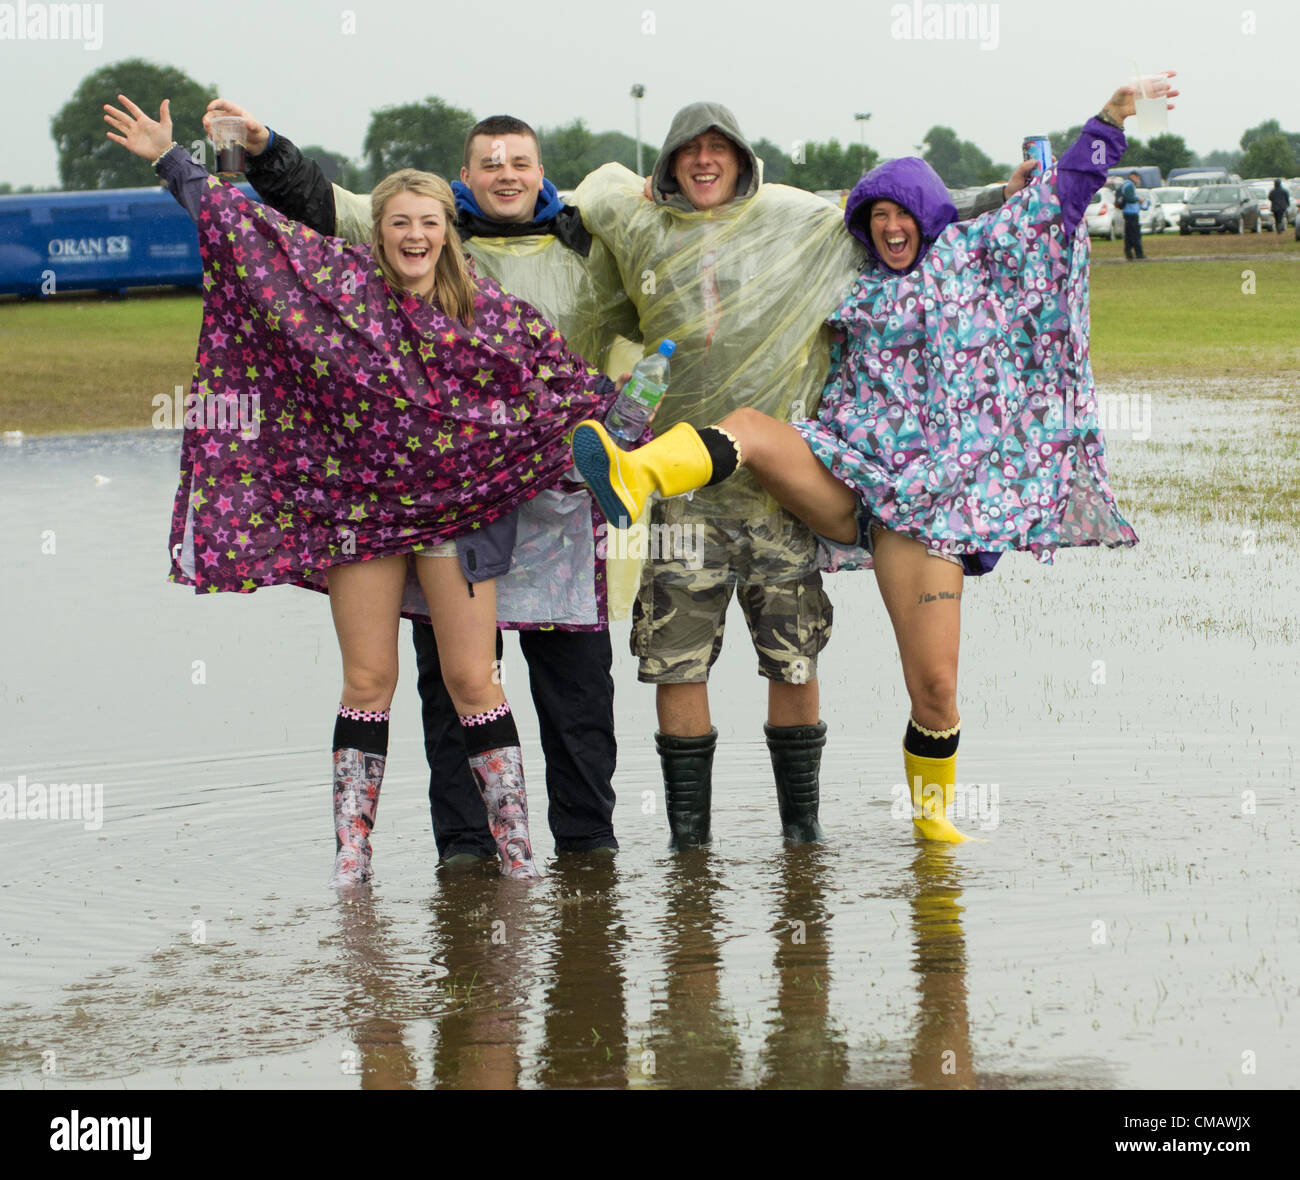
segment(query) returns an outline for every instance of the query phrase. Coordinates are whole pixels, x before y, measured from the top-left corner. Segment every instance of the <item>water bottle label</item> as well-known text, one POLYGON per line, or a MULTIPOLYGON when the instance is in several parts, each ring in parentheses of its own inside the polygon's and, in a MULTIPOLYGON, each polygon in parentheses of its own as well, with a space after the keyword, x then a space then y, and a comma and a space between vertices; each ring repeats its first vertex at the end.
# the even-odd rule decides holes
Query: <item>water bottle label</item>
POLYGON ((622 391, 622 396, 638 404, 648 411, 652 411, 656 408, 666 391, 666 385, 659 384, 637 376, 632 376, 627 382, 622 391))

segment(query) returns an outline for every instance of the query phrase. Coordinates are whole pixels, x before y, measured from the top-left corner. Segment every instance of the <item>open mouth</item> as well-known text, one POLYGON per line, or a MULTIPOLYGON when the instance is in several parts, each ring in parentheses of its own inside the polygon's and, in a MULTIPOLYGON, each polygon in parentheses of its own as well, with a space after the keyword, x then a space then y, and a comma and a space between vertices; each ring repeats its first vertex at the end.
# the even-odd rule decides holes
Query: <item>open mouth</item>
POLYGON ((892 260, 900 260, 906 256, 909 248, 907 236, 886 236, 884 240, 887 256, 892 260))
POLYGON ((421 259, 427 256, 428 252, 428 247, 405 247, 401 250, 402 256, 411 259, 421 259))

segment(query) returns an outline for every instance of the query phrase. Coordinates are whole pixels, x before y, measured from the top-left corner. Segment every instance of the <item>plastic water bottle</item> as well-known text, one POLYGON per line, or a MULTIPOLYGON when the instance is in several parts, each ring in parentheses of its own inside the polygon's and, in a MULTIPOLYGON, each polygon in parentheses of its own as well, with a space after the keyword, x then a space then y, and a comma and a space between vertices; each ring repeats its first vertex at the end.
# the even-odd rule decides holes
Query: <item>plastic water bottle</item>
POLYGON ((635 365, 627 382, 605 418, 605 428, 622 445, 635 443, 641 436, 650 417, 666 392, 670 376, 669 359, 675 348, 673 340, 665 339, 656 353, 646 356, 635 365))

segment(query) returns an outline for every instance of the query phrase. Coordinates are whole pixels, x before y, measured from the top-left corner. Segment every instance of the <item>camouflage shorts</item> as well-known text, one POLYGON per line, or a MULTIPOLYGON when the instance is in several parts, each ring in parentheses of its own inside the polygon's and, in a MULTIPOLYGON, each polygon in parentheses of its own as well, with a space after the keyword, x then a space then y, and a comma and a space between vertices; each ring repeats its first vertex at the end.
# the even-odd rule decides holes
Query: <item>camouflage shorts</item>
POLYGON ((807 528, 783 511, 745 521, 695 518, 682 500, 657 503, 651 519, 651 547, 632 612, 631 651, 639 660, 638 680, 651 684, 704 683, 721 650, 727 609, 734 592, 739 599, 757 655, 761 677, 787 683, 803 683, 816 678, 818 656, 831 634, 832 607, 822 587, 815 539, 807 528), (655 545, 656 525, 663 530, 658 536, 672 539, 672 544, 655 545))

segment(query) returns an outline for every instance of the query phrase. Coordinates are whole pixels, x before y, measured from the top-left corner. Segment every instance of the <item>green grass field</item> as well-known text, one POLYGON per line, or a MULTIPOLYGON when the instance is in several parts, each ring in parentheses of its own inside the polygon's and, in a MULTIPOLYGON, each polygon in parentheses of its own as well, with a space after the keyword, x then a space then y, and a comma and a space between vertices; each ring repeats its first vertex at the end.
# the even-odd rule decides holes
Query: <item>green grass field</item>
MULTIPOLYGON (((1144 238, 1148 262, 1125 263, 1121 242, 1094 240, 1092 279, 1092 357, 1097 379, 1300 375, 1300 244, 1290 235, 1166 236, 1144 238)), ((188 390, 194 360, 201 303, 196 294, 138 294, 122 301, 75 297, 43 303, 0 302, 0 428, 32 434, 148 427, 153 419, 153 399, 179 385, 188 390)))

